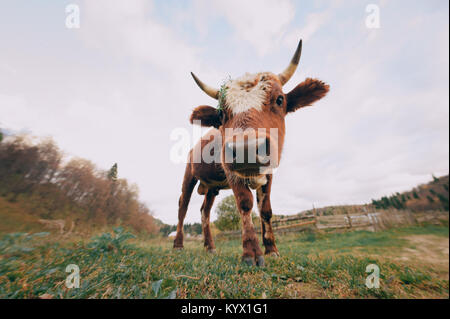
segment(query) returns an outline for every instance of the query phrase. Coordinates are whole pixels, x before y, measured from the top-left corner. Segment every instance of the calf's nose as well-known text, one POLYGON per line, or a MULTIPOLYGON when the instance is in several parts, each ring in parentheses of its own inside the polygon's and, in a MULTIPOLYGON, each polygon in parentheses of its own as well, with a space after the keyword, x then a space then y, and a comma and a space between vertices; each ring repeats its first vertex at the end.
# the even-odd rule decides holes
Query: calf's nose
POLYGON ((225 148, 226 156, 225 156, 229 163, 238 164, 266 164, 268 160, 268 156, 270 147, 270 142, 268 138, 264 137, 258 137, 260 138, 247 139, 243 139, 235 141, 229 141, 225 143, 225 148))

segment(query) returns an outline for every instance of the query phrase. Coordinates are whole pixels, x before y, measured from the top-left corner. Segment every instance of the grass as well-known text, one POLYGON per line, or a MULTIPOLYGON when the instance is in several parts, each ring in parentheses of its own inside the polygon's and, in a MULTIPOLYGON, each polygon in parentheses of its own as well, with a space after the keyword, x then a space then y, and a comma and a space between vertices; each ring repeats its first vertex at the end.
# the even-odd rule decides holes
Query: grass
POLYGON ((413 249, 417 248, 407 239, 413 236, 427 236, 437 243, 448 242, 448 226, 409 227, 375 233, 363 231, 333 234, 304 233, 277 237, 281 258, 266 257, 266 267, 255 269, 240 262, 241 240, 217 241, 217 255, 206 254, 200 241, 187 241, 184 251, 173 251, 169 240, 139 240, 119 227, 112 233, 106 233, 89 240, 62 239, 45 233, 28 234, 24 233, 6 234, 0 241, 0 298, 204 298, 425 298, 448 298, 448 264, 423 264, 423 260, 401 259, 406 248, 413 249), (374 263, 380 267, 380 289, 370 289, 365 286, 366 266, 374 263), (77 264, 80 270, 80 288, 66 289, 65 281, 68 274, 64 271, 69 264, 77 264))

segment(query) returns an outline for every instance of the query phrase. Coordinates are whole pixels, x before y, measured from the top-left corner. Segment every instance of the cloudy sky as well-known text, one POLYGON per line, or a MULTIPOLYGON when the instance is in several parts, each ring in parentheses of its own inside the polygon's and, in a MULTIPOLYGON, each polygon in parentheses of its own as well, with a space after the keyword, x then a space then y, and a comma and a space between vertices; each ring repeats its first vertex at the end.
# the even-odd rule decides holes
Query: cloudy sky
MULTIPOLYGON (((216 106, 216 102, 199 90, 188 73, 193 70, 205 82, 218 86, 226 78, 239 76, 246 72, 270 71, 278 73, 286 67, 300 38, 304 39, 300 68, 285 87, 286 93, 307 77, 317 77, 332 85, 329 95, 314 106, 288 116, 286 141, 281 164, 274 178, 272 202, 274 212, 280 214, 296 213, 304 209, 334 204, 364 203, 383 195, 405 190, 431 179, 431 174, 440 175, 448 174, 449 146, 449 3, 441 0, 417 1, 336 0, 300 1, 239 0, 147 1, 24 1, 13 0, 0 2, 0 127, 15 131, 26 131, 38 136, 51 136, 68 156, 82 156, 105 170, 118 161, 119 174, 139 186, 141 199, 149 205, 155 216, 168 223, 176 223, 178 201, 185 164, 171 161, 170 152, 176 141, 170 139, 175 129, 192 131, 188 118, 192 109, 201 104, 216 106), (67 4, 78 4, 80 12, 80 28, 66 28, 67 4), (379 28, 367 28, 367 19, 374 11, 366 12, 368 4, 375 4, 379 10, 379 28)), ((201 196, 194 193, 186 220, 190 222, 200 221, 201 196)), ((222 191, 219 200, 232 192, 222 191)))

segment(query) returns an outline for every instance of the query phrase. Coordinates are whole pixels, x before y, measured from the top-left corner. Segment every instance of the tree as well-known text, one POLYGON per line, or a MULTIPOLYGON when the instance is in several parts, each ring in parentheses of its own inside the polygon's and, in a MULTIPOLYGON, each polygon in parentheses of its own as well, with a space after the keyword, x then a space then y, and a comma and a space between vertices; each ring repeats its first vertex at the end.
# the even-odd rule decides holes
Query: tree
POLYGON ((445 195, 439 194, 437 195, 440 201, 443 206, 444 210, 448 211, 449 209, 449 198, 444 196, 445 195))
MULTIPOLYGON (((202 225, 199 223, 195 223, 191 224, 184 224, 183 230, 185 231, 183 232, 193 235, 198 235, 202 234, 202 225)), ((176 231, 176 228, 175 229, 176 231)))
MULTIPOLYGON (((216 213, 218 217, 214 223, 220 231, 224 231, 241 230, 241 219, 240 214, 236 206, 235 196, 231 195, 223 199, 219 204, 216 209, 216 213)), ((256 224, 258 219, 257 215, 252 211, 252 219, 254 224, 256 224)))
POLYGON ((215 222, 215 224, 219 230, 224 231, 236 230, 240 229, 240 216, 238 211, 236 205, 235 199, 233 195, 230 195, 222 200, 219 204, 216 209, 217 219, 215 222))
POLYGON ((376 209, 380 209, 381 207, 378 201, 374 199, 372 199, 372 204, 376 209))
POLYGON ((433 174, 432 173, 433 183, 438 183, 439 182, 439 178, 438 178, 433 174))
POLYGON ((164 224, 160 226, 160 232, 164 235, 162 236, 167 237, 171 232, 176 231, 177 226, 176 225, 172 225, 164 224))
POLYGON ((109 179, 115 182, 117 180, 118 168, 118 167, 117 163, 115 163, 108 172, 108 175, 107 175, 109 179))
POLYGON ((402 193, 401 198, 402 203, 406 203, 407 199, 405 195, 403 194, 402 193))
POLYGON ((384 209, 388 208, 391 204, 390 199, 385 196, 384 195, 381 199, 381 200, 383 204, 383 208, 386 208, 384 209))

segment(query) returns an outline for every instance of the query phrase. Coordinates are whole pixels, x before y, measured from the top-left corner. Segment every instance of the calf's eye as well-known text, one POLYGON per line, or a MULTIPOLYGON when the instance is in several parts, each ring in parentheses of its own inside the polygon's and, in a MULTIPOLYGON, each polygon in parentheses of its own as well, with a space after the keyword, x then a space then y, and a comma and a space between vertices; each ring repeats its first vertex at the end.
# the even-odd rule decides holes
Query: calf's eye
POLYGON ((277 105, 281 106, 283 105, 284 97, 281 95, 277 97, 276 101, 277 105))

